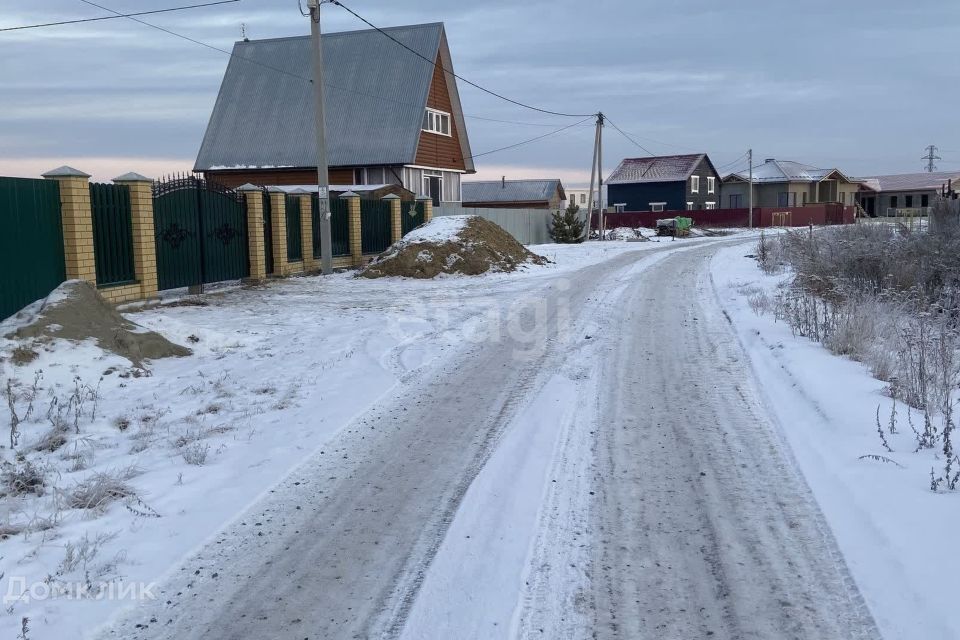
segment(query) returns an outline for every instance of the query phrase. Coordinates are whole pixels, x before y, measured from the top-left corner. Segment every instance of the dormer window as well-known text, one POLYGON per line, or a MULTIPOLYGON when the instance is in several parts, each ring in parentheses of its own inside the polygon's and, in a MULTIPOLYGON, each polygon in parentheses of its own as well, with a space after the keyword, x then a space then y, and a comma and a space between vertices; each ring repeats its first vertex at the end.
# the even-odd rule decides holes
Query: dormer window
POLYGON ((447 136, 451 136, 450 117, 449 113, 433 109, 427 108, 425 113, 422 127, 423 131, 434 133, 447 136))

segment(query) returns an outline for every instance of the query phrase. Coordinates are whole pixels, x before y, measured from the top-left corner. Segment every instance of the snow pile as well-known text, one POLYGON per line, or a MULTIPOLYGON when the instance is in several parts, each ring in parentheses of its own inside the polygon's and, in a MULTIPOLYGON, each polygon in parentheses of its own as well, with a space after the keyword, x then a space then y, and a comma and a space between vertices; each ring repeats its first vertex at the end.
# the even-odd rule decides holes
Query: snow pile
POLYGON ((27 308, 13 321, 22 323, 7 337, 22 340, 18 353, 21 362, 33 360, 34 347, 44 347, 56 339, 63 339, 77 342, 93 339, 100 348, 129 360, 136 367, 143 368, 146 360, 191 355, 191 350, 173 343, 156 333, 146 330, 121 316, 88 282, 73 280, 64 283, 50 294, 37 310, 27 308))
POLYGON ((448 216, 436 218, 412 231, 382 254, 357 275, 372 278, 395 276, 418 278, 432 278, 440 274, 478 275, 488 272, 511 272, 525 264, 544 264, 548 260, 529 251, 501 227, 478 216, 448 216))

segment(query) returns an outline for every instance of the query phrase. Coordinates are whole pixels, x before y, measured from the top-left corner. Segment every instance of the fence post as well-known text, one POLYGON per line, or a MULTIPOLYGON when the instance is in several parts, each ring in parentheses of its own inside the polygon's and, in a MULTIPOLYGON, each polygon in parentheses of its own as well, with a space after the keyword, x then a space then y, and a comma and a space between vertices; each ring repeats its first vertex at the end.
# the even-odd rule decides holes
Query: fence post
POLYGON ((274 275, 280 277, 289 275, 289 266, 287 245, 286 212, 286 192, 276 187, 268 188, 271 205, 274 269, 274 275))
POLYGON ((314 257, 313 240, 312 199, 312 191, 301 189, 296 192, 299 196, 300 209, 301 215, 301 235, 303 266, 304 273, 319 269, 319 261, 314 257))
POLYGON ((393 194, 388 194, 381 199, 386 201, 390 204, 391 226, 391 243, 397 243, 402 237, 402 204, 400 196, 393 194))
POLYGON ((146 299, 156 296, 158 289, 155 228, 152 187, 153 180, 142 175, 132 172, 113 179, 114 184, 127 186, 130 194, 130 207, 135 276, 140 286, 141 298, 146 299))
POLYGON ((417 198, 418 202, 424 202, 424 223, 430 222, 433 218, 433 203, 431 197, 422 196, 417 198))
POLYGON ((362 251, 361 208, 359 195, 351 191, 348 191, 340 195, 340 199, 346 199, 348 204, 349 244, 352 266, 359 267, 363 264, 362 251))
POLYGON ((96 286, 96 271, 89 180, 89 175, 71 167, 63 166, 43 174, 44 178, 57 181, 59 186, 66 272, 67 280, 77 279, 84 280, 96 286))
POLYGON ((250 267, 250 274, 248 280, 252 282, 260 282, 266 279, 266 253, 265 253, 263 193, 260 187, 248 183, 237 188, 237 191, 243 194, 246 202, 248 235, 248 251, 250 267))

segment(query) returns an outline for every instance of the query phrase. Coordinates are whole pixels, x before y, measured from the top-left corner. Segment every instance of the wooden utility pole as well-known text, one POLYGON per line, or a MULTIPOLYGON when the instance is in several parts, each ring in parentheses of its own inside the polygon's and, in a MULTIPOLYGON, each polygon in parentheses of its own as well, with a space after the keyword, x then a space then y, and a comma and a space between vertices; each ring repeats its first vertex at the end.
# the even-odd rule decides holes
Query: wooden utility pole
POLYGON ((585 239, 589 239, 589 235, 592 224, 592 216, 594 201, 594 190, 596 182, 596 178, 597 162, 600 132, 599 121, 599 113, 598 115, 598 124, 595 130, 595 136, 592 160, 591 169, 591 176, 588 196, 587 217, 587 221, 585 233, 585 239))
POLYGON ((600 184, 596 191, 598 210, 598 228, 600 236, 600 240, 604 240, 604 216, 602 206, 602 185, 603 181, 602 174, 602 132, 604 117, 602 113, 597 113, 594 148, 591 170, 590 190, 588 197, 588 207, 586 231, 586 238, 589 238, 594 201, 595 185, 600 184))
MULTIPOLYGON (((317 190, 319 202, 320 245, 321 253, 321 269, 323 274, 328 275, 332 273, 332 252, 328 168, 326 152, 323 82, 323 66, 320 21, 320 8, 321 0, 308 0, 313 56, 313 78, 316 120, 315 124, 317 155, 317 190)), ((312 243, 304 239, 304 243, 312 250, 312 243)))
POLYGON ((754 190, 753 175, 753 154, 752 149, 748 149, 749 167, 749 176, 748 199, 749 216, 748 217, 748 226, 753 229, 753 204, 754 206, 753 197, 754 190))
POLYGON ((605 118, 601 111, 598 115, 597 127, 598 127, 597 164, 598 184, 597 195, 599 212, 601 241, 605 239, 605 214, 603 194, 602 154, 602 134, 605 118))

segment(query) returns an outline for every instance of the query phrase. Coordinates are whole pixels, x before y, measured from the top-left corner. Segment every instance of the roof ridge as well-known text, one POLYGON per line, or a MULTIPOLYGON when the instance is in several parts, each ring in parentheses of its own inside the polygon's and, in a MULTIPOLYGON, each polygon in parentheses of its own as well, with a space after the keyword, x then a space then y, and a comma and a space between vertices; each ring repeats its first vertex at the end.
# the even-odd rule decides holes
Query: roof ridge
MULTIPOLYGON (((238 40, 234 44, 245 44, 262 43, 282 41, 288 41, 311 38, 310 34, 300 34, 302 35, 281 36, 270 38, 238 40)), ((439 26, 445 28, 445 23, 441 21, 426 23, 419 23, 407 25, 397 25, 389 27, 383 27, 378 29, 384 31, 391 31, 439 26)), ((379 31, 373 28, 366 28, 347 31, 342 31, 323 33, 321 37, 326 38, 374 32, 379 31)))

